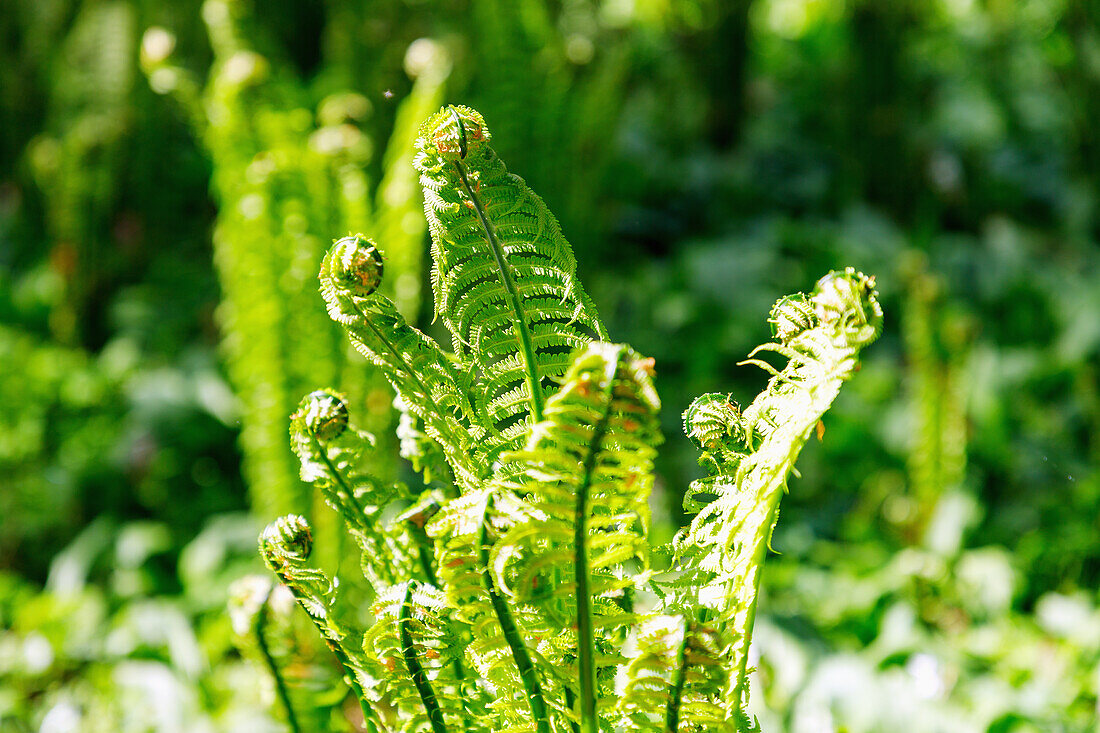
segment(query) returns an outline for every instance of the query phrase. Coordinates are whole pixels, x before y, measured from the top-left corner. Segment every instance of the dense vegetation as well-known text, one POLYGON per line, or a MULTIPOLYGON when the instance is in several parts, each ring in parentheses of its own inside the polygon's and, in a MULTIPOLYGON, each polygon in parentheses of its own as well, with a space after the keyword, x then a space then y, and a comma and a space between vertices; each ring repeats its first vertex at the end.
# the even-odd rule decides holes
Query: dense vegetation
MULTIPOLYGON (((444 101, 469 103, 486 115, 500 156, 545 199, 577 253, 579 273, 611 336, 656 359, 665 443, 655 465, 653 542, 661 545, 685 520, 680 492, 703 472, 677 423, 695 394, 720 389, 747 404, 763 383, 758 370, 735 367, 752 346, 770 339, 763 317, 778 294, 805 289, 823 272, 849 265, 876 275, 887 315, 883 334, 804 452, 771 544, 751 657, 749 709, 767 730, 1090 731, 1097 713, 1100 462, 1100 271, 1099 12, 1090 0, 973 1, 695 0, 599 1, 277 2, 116 0, 12 0, 0 15, 0 622, 0 731, 279 730, 285 718, 276 702, 285 692, 307 730, 346 730, 359 714, 328 651, 281 591, 256 577, 255 535, 279 513, 297 512, 317 527, 316 561, 331 574, 358 555, 338 541, 332 516, 301 482, 287 431, 300 396, 322 384, 340 385, 359 425, 378 437, 368 470, 381 481, 419 486, 390 437, 402 423, 387 385, 353 352, 316 293, 317 264, 332 238, 363 230, 388 254, 382 290, 404 317, 445 342, 444 322, 432 323, 425 229, 412 161, 415 126, 444 101), (273 687, 269 667, 288 669, 284 687, 273 687)), ((348 614, 367 605, 368 585, 342 588, 348 614)))

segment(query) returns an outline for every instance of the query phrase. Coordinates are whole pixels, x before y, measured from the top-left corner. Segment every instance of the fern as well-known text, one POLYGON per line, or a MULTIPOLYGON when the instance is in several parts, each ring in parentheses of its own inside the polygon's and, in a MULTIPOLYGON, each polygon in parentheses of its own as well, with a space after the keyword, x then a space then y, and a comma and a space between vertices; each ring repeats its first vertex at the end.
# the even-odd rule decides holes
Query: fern
POLYGON ((703 463, 712 475, 692 484, 684 509, 699 511, 689 527, 676 538, 674 566, 682 573, 673 584, 680 592, 674 606, 706 609, 710 621, 726 629, 731 636, 729 659, 735 677, 725 698, 726 709, 740 716, 746 693, 746 666, 762 565, 777 516, 779 502, 800 450, 856 366, 859 350, 877 337, 882 319, 872 279, 850 269, 824 276, 810 296, 781 299, 773 310, 772 322, 779 341, 759 346, 745 363, 756 364, 772 375, 766 388, 742 414, 735 402, 706 394, 685 411, 685 431, 704 448, 703 463), (781 371, 755 356, 770 351, 789 360, 781 371))
POLYGON ((289 516, 266 531, 260 543, 269 565, 306 607, 341 662, 370 723, 400 730, 589 733, 600 731, 755 731, 744 708, 748 653, 760 574, 781 496, 800 449, 857 365, 858 352, 876 337, 882 320, 872 279, 850 270, 829 274, 809 293, 780 298, 770 318, 777 341, 759 346, 747 360, 772 374, 766 389, 743 410, 728 394, 702 395, 685 413, 685 433, 700 447, 707 476, 691 484, 684 507, 696 516, 667 549, 673 561, 666 571, 652 569, 648 505, 657 445, 659 400, 653 385, 653 361, 611 342, 576 276, 572 251, 542 201, 494 155, 485 121, 473 109, 444 108, 423 125, 415 147, 432 241, 434 309, 451 333, 453 351, 448 352, 408 322, 379 287, 385 282, 382 250, 362 234, 338 239, 321 262, 320 287, 328 312, 396 391, 401 451, 428 482, 420 496, 377 480, 361 468, 374 438, 356 429, 343 396, 329 389, 310 393, 293 416, 291 435, 303 475, 341 516, 363 553, 363 568, 375 595, 372 626, 357 631, 332 614, 335 585, 324 574, 304 566, 309 529, 300 517, 289 516), (780 369, 758 357, 769 352, 787 360, 780 369))
POLYGON ((356 635, 336 618, 333 612, 337 584, 323 572, 307 565, 313 546, 312 531, 307 521, 299 515, 288 515, 267 526, 259 538, 260 553, 269 569, 290 589, 298 603, 311 618, 326 643, 336 656, 345 672, 345 679, 360 701, 365 720, 371 721, 378 717, 367 701, 374 696, 367 693, 378 685, 368 671, 369 661, 355 645, 349 643, 349 637, 356 635))
POLYGON ((437 312, 451 332, 456 356, 473 372, 478 411, 490 419, 493 429, 490 439, 492 447, 518 445, 530 423, 541 421, 547 393, 569 366, 569 353, 593 339, 607 336, 595 310, 575 275, 576 264, 571 250, 546 206, 518 177, 510 175, 489 144, 490 134, 481 116, 467 107, 451 107, 430 118, 422 128, 414 163, 421 174, 434 261, 432 279, 437 312))
POLYGON ((650 379, 652 360, 643 360, 626 347, 596 342, 576 355, 560 389, 547 403, 544 420, 531 428, 527 449, 508 456, 498 473, 505 478, 494 483, 494 492, 513 494, 516 508, 512 513, 513 527, 494 544, 491 560, 495 584, 515 602, 538 608, 548 636, 572 635, 574 626, 577 640, 556 651, 554 662, 561 664, 566 656, 576 658, 575 686, 584 731, 596 730, 596 643, 630 622, 632 615, 615 603, 614 594, 632 586, 635 580, 625 571, 632 560, 643 575, 648 568, 648 495, 652 480, 652 461, 658 439, 656 416, 659 404, 650 379))
POLYGON ((659 615, 646 620, 638 631, 637 652, 626 668, 626 682, 615 710, 621 729, 633 731, 666 731, 694 730, 736 733, 736 725, 727 718, 722 699, 731 675, 722 654, 726 644, 718 629, 678 616, 659 615))

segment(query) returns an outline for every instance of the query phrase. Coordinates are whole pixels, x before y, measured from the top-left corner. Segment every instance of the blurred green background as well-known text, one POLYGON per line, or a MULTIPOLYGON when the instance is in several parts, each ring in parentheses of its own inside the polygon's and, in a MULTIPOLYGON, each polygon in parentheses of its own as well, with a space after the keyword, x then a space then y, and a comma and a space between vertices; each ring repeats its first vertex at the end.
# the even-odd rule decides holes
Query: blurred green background
MULTIPOLYGON (((286 436, 288 414, 305 391, 333 383, 353 396, 353 417, 379 434, 378 471, 399 477, 388 392, 328 323, 315 289, 318 258, 332 239, 357 230, 377 238, 387 256, 388 286, 402 309, 427 329, 425 230, 409 158, 417 123, 444 102, 467 103, 484 113, 504 161, 546 199, 575 248, 583 279, 615 337, 656 358, 666 434, 655 501, 662 538, 680 521, 679 492, 698 473, 678 415, 696 393, 723 390, 746 402, 764 384, 764 374, 735 364, 768 335, 765 313, 778 295, 808 288, 829 269, 851 265, 878 276, 887 327, 803 456, 775 534, 758 625, 751 708, 769 733, 832 731, 1096 731, 1100 678, 1100 16, 1098 0, 437 0, 0 0, 0 732, 280 731, 269 680, 238 648, 225 608, 230 581, 257 570, 256 529, 280 512, 297 510, 334 529, 298 480, 286 436)), ((349 730, 323 654, 296 679, 318 707, 316 729, 349 730)))

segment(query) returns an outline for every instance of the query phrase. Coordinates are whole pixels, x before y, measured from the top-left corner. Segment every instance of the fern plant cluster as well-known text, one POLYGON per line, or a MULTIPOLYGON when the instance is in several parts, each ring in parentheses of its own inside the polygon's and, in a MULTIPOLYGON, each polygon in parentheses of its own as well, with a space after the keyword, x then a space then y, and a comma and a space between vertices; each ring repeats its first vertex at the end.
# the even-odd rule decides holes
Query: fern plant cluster
POLYGON ((651 546, 649 502, 659 432, 653 360, 612 342, 578 278, 572 250, 543 201, 495 155, 484 119, 469 107, 447 107, 423 123, 415 152, 432 244, 435 313, 452 337, 449 351, 409 323, 378 288, 384 277, 383 247, 358 234, 338 240, 321 263, 320 288, 330 315, 395 389, 401 453, 424 478, 422 490, 380 481, 364 469, 374 442, 340 393, 326 388, 307 395, 292 419, 291 438, 303 475, 341 517, 361 553, 361 569, 375 597, 364 625, 337 610, 339 581, 309 564, 312 530, 303 517, 289 514, 268 526, 259 540, 265 562, 308 613, 342 666, 370 731, 593 733, 597 731, 749 731, 756 727, 745 711, 747 662, 761 568, 794 460, 882 324, 873 279, 849 269, 825 276, 810 293, 783 297, 771 311, 774 340, 757 348, 748 358, 771 375, 765 389, 743 409, 729 394, 703 394, 684 413, 685 434, 699 446, 706 476, 691 484, 684 505, 695 517, 667 548, 651 546))

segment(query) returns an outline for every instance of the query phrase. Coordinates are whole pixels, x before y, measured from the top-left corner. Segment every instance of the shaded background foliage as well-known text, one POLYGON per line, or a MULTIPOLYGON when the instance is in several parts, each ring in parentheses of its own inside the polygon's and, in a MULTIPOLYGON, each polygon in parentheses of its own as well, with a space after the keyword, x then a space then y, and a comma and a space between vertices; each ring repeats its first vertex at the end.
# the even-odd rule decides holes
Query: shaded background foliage
MULTIPOLYGON (((729 0, 482 0, 266 3, 128 0, 9 0, 0 14, 0 584, 0 731, 276 729, 262 675, 237 655, 223 610, 229 581, 254 568, 255 527, 281 510, 314 510, 294 473, 284 419, 305 390, 336 381, 381 436, 390 422, 388 399, 323 317, 313 275, 327 240, 362 228, 382 242, 404 310, 424 318, 423 226, 403 151, 416 121, 441 100, 470 103, 486 115, 500 155, 544 197, 576 249, 582 277, 614 336, 657 359, 667 441, 660 463, 660 531, 672 535, 682 488, 697 474, 677 419, 692 394, 726 388, 742 399, 758 391, 762 376, 735 363, 767 334, 763 314, 778 294, 806 288, 827 269, 850 264, 878 275, 888 327, 806 453, 780 522, 766 576, 753 703, 768 730, 1092 730, 1097 711, 1100 555, 1100 256, 1100 10, 1092 0, 729 0)), ((324 726, 344 716, 322 657, 301 673, 324 726)), ((378 470, 399 474, 394 445, 381 444, 378 470)))

